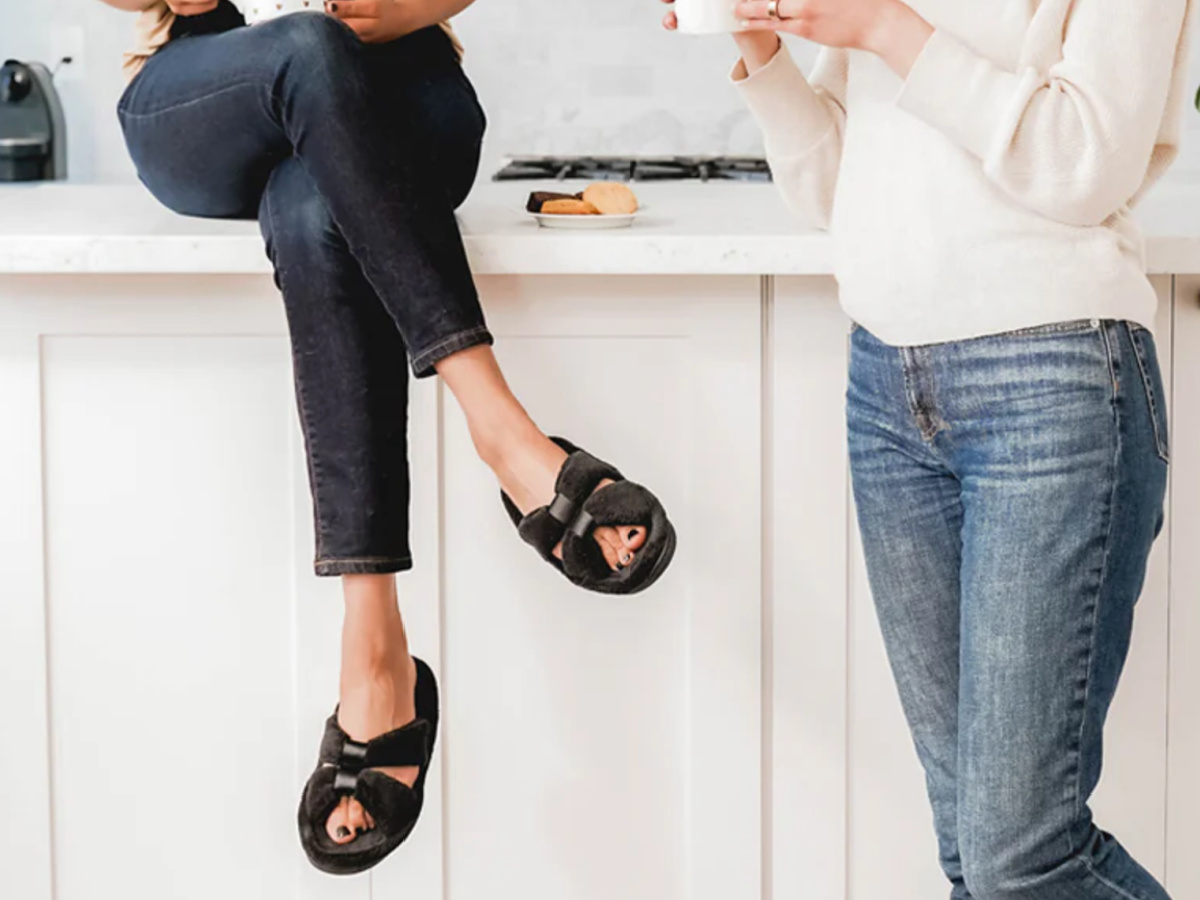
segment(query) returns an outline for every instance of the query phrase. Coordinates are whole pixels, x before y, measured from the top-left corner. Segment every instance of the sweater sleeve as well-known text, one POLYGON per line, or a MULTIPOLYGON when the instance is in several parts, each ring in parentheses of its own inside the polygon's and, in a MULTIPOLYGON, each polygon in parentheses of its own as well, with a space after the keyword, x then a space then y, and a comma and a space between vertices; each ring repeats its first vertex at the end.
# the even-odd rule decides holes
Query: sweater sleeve
POLYGON ((819 56, 811 78, 807 81, 783 44, 767 65, 748 76, 744 63, 739 61, 731 76, 763 131, 767 157, 777 186, 788 205, 809 226, 825 229, 829 227, 835 189, 842 151, 842 138, 846 119, 845 104, 848 58, 844 50, 824 48, 819 56))
POLYGON ((1031 67, 1018 72, 1006 71, 940 29, 934 32, 912 68, 896 101, 899 107, 923 119, 982 160, 985 175, 1015 201, 1053 220, 1081 226, 1101 224, 1138 194, 1152 161, 1176 63, 1188 0, 1089 0, 1076 4, 1066 26, 1061 59, 1044 74, 1031 67))

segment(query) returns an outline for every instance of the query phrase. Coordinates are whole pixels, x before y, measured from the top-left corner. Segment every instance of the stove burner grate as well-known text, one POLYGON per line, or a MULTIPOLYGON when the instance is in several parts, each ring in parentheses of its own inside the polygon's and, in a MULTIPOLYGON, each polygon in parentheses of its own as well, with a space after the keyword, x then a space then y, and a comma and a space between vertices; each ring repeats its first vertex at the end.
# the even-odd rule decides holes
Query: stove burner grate
POLYGON ((494 181, 579 179, 594 181, 681 181, 685 180, 714 181, 745 181, 764 182, 772 180, 770 171, 765 159, 750 157, 599 157, 520 156, 514 158, 492 177, 494 181))

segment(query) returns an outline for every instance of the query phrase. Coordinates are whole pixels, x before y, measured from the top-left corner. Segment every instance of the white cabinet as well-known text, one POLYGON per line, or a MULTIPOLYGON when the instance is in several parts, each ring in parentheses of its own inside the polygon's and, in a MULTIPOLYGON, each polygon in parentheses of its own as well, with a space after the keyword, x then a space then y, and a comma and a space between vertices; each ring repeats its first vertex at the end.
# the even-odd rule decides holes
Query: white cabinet
MULTIPOLYGON (((310 870, 294 838, 294 808, 335 695, 340 607, 337 582, 311 576, 311 516, 280 301, 265 277, 0 277, 0 708, 4 715, 0 770, 10 774, 0 826, 0 896, 36 900, 110 898, 367 900, 371 895, 433 900, 741 900, 761 896, 855 900, 943 896, 921 776, 887 668, 857 545, 846 471, 844 409, 848 325, 828 277, 483 277, 480 286, 508 376, 536 420, 615 463, 661 496, 679 529, 679 558, 652 593, 621 599, 576 591, 519 542, 452 400, 433 380, 412 387, 413 569, 399 580, 414 647, 440 671, 446 712, 424 820, 408 846, 369 876, 337 881, 310 870)), ((1169 522, 1156 547, 1128 671, 1114 710, 1097 814, 1182 898, 1200 895, 1196 854, 1200 691, 1200 554, 1200 380, 1200 278, 1161 279, 1160 351, 1172 404, 1174 456, 1169 522)))
POLYGON ((757 895, 760 867, 760 354, 759 281, 752 278, 486 278, 480 284, 502 363, 518 396, 543 428, 571 438, 655 490, 678 526, 680 545, 674 565, 651 592, 626 598, 588 594, 574 588, 521 544, 499 502, 492 477, 474 457, 462 417, 446 399, 444 452, 443 657, 448 714, 446 858, 453 900, 504 897, 657 900, 757 895))
POLYGON ((12 775, 0 827, 0 896, 30 898, 364 898, 376 890, 415 898, 713 898, 757 892, 760 871, 761 322, 758 278, 485 279, 481 286, 509 376, 536 419, 616 463, 660 494, 677 524, 682 545, 674 565, 654 592, 631 598, 599 597, 573 589, 520 542, 502 509, 493 478, 474 457, 461 416, 432 380, 413 389, 414 570, 400 579, 414 647, 442 671, 446 716, 427 814, 410 846, 370 876, 338 882, 310 870, 295 839, 294 808, 335 695, 340 608, 336 582, 311 576, 311 512, 291 395, 290 360, 279 300, 264 278, 7 278, 0 281, 0 491, 7 513, 0 521, 5 571, 0 582, 0 706, 5 716, 0 769, 12 775))
POLYGON ((767 477, 764 496, 767 512, 765 605, 768 627, 764 705, 769 712, 766 727, 769 842, 765 859, 774 897, 835 898, 848 897, 848 680, 847 540, 850 531, 844 405, 849 323, 838 307, 835 283, 829 278, 773 278, 768 286, 767 477))
POLYGON ((1168 854, 1167 867, 1168 888, 1179 900, 1200 896, 1200 858, 1195 849, 1200 837, 1200 768, 1196 765, 1200 757, 1200 350, 1200 276, 1175 278, 1173 414, 1171 429, 1173 468, 1171 488, 1173 510, 1170 554, 1169 730, 1166 833, 1168 854))

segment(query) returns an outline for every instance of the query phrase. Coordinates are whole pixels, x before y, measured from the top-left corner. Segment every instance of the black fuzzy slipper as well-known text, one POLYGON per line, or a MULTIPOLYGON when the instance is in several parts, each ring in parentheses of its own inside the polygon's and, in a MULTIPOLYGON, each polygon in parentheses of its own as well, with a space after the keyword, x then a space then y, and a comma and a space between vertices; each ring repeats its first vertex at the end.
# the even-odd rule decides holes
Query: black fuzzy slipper
POLYGON ((300 840, 313 866, 327 873, 337 875, 357 874, 376 865, 409 837, 422 811, 426 777, 436 738, 439 712, 437 683, 432 672, 423 661, 414 657, 416 672, 415 702, 416 716, 414 722, 364 743, 353 741, 338 725, 336 711, 327 721, 317 767, 304 788, 298 813, 300 840), (355 798, 374 819, 375 828, 360 834, 347 844, 336 844, 329 836, 325 828, 329 816, 346 795, 355 798), (419 765, 420 774, 411 788, 374 769, 419 765))
POLYGON ((507 495, 501 491, 504 504, 521 537, 577 586, 600 593, 631 594, 644 590, 658 580, 671 562, 676 548, 676 534, 661 503, 648 489, 625 479, 618 470, 561 438, 551 437, 553 441, 569 454, 557 477, 555 498, 551 503, 524 516, 507 495), (647 530, 646 542, 634 554, 634 562, 626 568, 611 570, 592 534, 596 526, 640 525, 647 530), (561 540, 563 558, 561 562, 552 552, 561 540), (615 482, 597 491, 596 486, 607 478, 615 482))

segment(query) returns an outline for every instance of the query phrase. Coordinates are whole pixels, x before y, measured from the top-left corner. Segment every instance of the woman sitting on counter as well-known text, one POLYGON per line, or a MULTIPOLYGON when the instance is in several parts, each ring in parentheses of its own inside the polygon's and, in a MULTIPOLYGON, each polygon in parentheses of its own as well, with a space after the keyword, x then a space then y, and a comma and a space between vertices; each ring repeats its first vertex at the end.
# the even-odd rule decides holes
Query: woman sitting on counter
POLYGON ((426 665, 409 654, 393 574, 410 568, 406 356, 417 378, 440 374, 463 409, 476 450, 500 481, 503 500, 521 536, 572 582, 589 590, 625 594, 649 588, 671 562, 676 537, 661 505, 651 493, 569 442, 544 435, 511 393, 496 362, 454 214, 475 179, 485 119, 460 63, 461 47, 447 21, 473 0, 330 0, 317 10, 263 20, 257 8, 240 10, 227 0, 104 0, 121 9, 140 11, 137 47, 126 58, 131 80, 117 112, 141 181, 166 207, 189 216, 258 219, 286 306, 292 342, 296 391, 314 501, 317 575, 341 576, 345 602, 339 706, 327 723, 316 770, 304 790, 298 815, 302 843, 315 866, 339 875, 371 868, 408 837, 419 815, 439 716, 436 681, 426 665))
POLYGON ((842 306, 853 321, 847 407, 852 483, 869 578, 890 661, 927 782, 944 871, 957 900, 1166 900, 1166 891, 1116 840, 1094 825, 1088 802, 1101 775, 1103 725, 1129 649, 1134 612, 1152 545, 1162 526, 1169 453, 1164 391, 1152 335, 1157 297, 1144 272, 1143 241, 1129 210, 1176 157, 1183 102, 1189 0, 979 0, 756 0, 738 3, 740 60, 732 76, 761 126, 777 185, 793 209, 813 226, 833 228, 842 306), (787 32, 825 45, 807 80, 779 38, 787 32))

